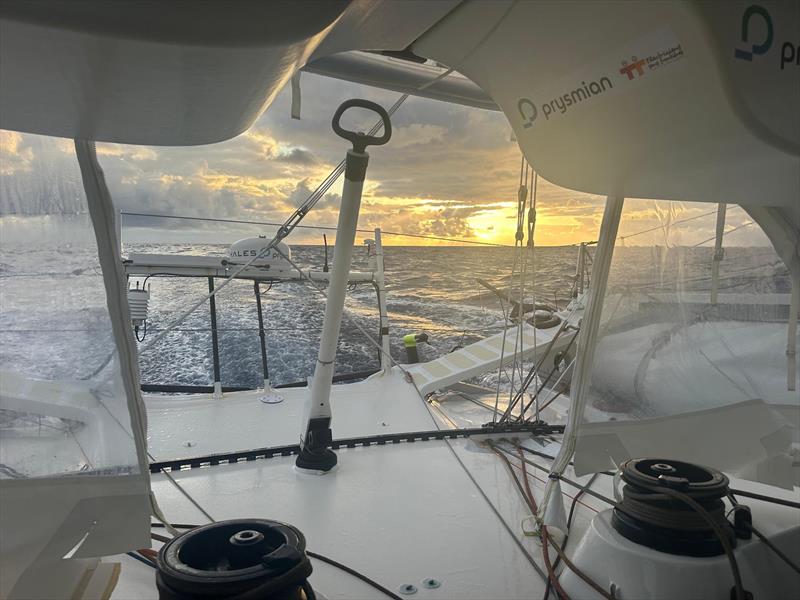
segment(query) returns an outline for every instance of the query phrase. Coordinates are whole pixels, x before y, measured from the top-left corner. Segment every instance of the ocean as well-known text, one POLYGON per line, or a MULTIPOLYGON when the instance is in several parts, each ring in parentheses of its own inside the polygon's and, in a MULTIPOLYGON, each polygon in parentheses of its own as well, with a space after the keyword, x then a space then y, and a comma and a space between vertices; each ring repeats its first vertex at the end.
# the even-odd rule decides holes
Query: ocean
MULTIPOLYGON (((504 319, 500 299, 477 282, 480 278, 500 288, 508 288, 514 256, 514 249, 495 247, 389 247, 384 248, 392 358, 406 363, 402 337, 410 333, 426 333, 429 341, 418 346, 421 361, 427 360, 502 330, 504 319)), ((313 373, 325 307, 324 298, 306 282, 287 282, 261 287, 270 380, 276 385, 301 382, 313 373)), ((252 282, 234 281, 217 295, 217 310, 222 385, 254 387, 263 381, 257 314, 252 282)), ((150 384, 210 385, 213 368, 209 310, 198 310, 174 333, 170 333, 141 357, 142 381, 150 384)), ((376 292, 371 285, 362 283, 348 292, 336 363, 336 374, 366 371, 379 367, 379 353, 355 323, 378 340, 379 326, 376 292)), ((147 284, 152 293, 148 335, 152 335, 178 316, 186 297, 199 297, 207 292, 207 280, 150 277, 147 284)), ((566 306, 577 257, 577 247, 539 249, 537 253, 543 260, 537 269, 541 298, 566 306)), ((149 246, 125 247, 132 252, 173 252, 224 256, 225 246, 149 246)), ((321 270, 324 263, 324 249, 318 246, 293 246, 292 258, 300 267, 321 270)), ((356 248, 352 270, 368 270, 366 248, 356 248)))
MULTIPOLYGON (((34 243, 0 244, 0 361, 3 369, 42 379, 84 379, 103 366, 113 348, 98 260, 92 248, 71 239, 43 247, 34 243)), ((507 247, 389 247, 384 247, 392 356, 399 362, 407 361, 401 338, 408 333, 427 333, 428 342, 419 346, 421 361, 430 359, 502 330, 505 323, 500 299, 477 282, 480 278, 503 290, 510 287, 515 250, 507 247)), ((153 276, 146 282, 151 293, 147 329, 140 355, 141 381, 146 384, 208 386, 214 381, 209 309, 201 307, 155 345, 147 345, 193 301, 208 293, 207 280, 153 276)), ((312 373, 324 314, 324 299, 305 283, 289 282, 262 287, 270 380, 276 385, 304 382, 312 373)), ((235 281, 217 294, 217 308, 222 385, 257 388, 263 381, 255 297, 251 282, 235 281)), ((626 290, 641 280, 654 290, 660 285, 672 290, 678 273, 683 291, 708 290, 712 248, 617 247, 608 291, 626 290)), ((357 322, 377 339, 379 322, 375 292, 371 285, 361 284, 348 293, 335 370, 340 374, 369 370, 378 367, 378 352, 353 323, 357 322)), ((788 293, 789 286, 784 267, 770 247, 728 249, 722 265, 721 290, 788 293)), ((577 246, 536 248, 535 299, 564 307, 568 302, 578 255, 577 246)), ((126 244, 124 253, 170 253, 225 256, 227 245, 126 244)), ((304 268, 321 269, 324 261, 321 246, 293 246, 293 259, 304 268)), ((367 270, 366 248, 356 248, 353 270, 367 270)), ((492 387, 497 383, 497 373, 487 374, 478 382, 492 387)), ((525 295, 531 300, 529 277, 525 295)))

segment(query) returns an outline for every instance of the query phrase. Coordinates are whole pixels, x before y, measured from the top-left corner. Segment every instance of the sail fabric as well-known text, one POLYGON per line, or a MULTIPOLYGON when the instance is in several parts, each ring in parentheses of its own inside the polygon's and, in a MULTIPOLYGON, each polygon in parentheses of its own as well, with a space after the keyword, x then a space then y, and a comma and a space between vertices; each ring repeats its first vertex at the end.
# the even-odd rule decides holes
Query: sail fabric
MULTIPOLYGON (((6 6, 0 13, 0 128, 134 144, 191 145, 227 140, 248 128, 300 68, 336 54, 362 50, 411 50, 416 56, 431 59, 472 79, 486 94, 487 101, 503 110, 529 163, 547 180, 567 188, 596 194, 761 206, 795 206, 800 193, 800 88, 797 84, 800 52, 795 35, 800 23, 800 2, 764 0, 755 8, 750 0, 694 3, 676 0, 648 3, 612 0, 457 2, 357 0, 325 3, 311 13, 294 3, 255 3, 236 17, 236 27, 219 27, 219 6, 192 11, 193 27, 187 28, 180 7, 155 6, 158 16, 138 8, 122 19, 117 6, 95 11, 86 24, 63 3, 6 6)), ((381 71, 374 84, 395 87, 402 74, 381 71)), ((349 78, 345 59, 325 74, 349 78)))
POLYGON ((800 119, 796 32, 800 21, 799 3, 766 0, 760 4, 770 23, 770 44, 749 61, 736 57, 735 50, 762 42, 764 16, 754 16, 748 40, 742 41, 742 20, 749 20, 747 1, 695 3, 672 0, 655 3, 579 0, 568 2, 516 2, 466 3, 413 43, 414 52, 452 67, 474 80, 505 113, 526 159, 542 177, 561 186, 600 195, 619 194, 626 197, 763 206, 795 207, 800 196, 800 119), (792 61, 782 60, 782 54, 792 51, 792 61))
POLYGON ((130 144, 183 146, 213 143, 232 138, 249 128, 299 69, 312 59, 354 49, 369 50, 381 49, 402 50, 458 4, 458 0, 407 0, 399 3, 393 0, 273 0, 269 2, 245 2, 232 11, 226 3, 97 3, 87 15, 84 8, 71 2, 3 3, 0 12, 0 129, 130 144))
POLYGON ((748 479, 786 487, 800 484, 800 474, 791 446, 800 441, 800 393, 787 380, 787 329, 798 325, 790 319, 793 274, 759 226, 740 207, 728 206, 721 250, 715 250, 716 215, 706 205, 627 200, 622 216, 623 225, 655 210, 662 226, 642 235, 629 235, 631 226, 622 227, 615 247, 583 417, 575 454, 576 471, 585 472, 608 469, 627 458, 646 455, 700 462, 748 479), (712 302, 713 263, 718 265, 717 302, 712 302))
MULTIPOLYGON (((48 209, 46 214, 0 214, 0 262, 2 266, 2 291, 0 295, 0 447, 0 557, 0 597, 30 597, 42 582, 41 571, 59 563, 65 555, 80 558, 112 554, 148 545, 150 503, 143 413, 137 389, 138 379, 129 326, 126 322, 125 283, 113 267, 121 265, 112 204, 107 196, 88 199, 81 188, 78 164, 65 171, 49 170, 47 163, 33 162, 27 175, 40 181, 38 202, 48 209), (67 200, 68 210, 58 208, 67 200)), ((38 139, 42 151, 73 153, 71 145, 55 139, 38 139)), ((102 180, 102 171, 94 170, 96 181, 102 180)))

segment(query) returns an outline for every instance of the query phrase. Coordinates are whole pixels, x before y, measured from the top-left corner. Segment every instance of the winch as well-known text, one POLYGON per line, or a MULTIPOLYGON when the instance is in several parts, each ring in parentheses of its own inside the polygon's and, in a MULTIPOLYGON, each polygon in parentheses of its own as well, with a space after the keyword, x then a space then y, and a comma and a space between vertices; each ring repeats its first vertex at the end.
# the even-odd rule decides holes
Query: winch
MULTIPOLYGON (((588 528, 579 540, 571 558, 574 565, 599 586, 618 598, 705 598, 721 600, 767 597, 785 597, 776 593, 793 576, 787 568, 786 579, 763 580, 753 577, 747 570, 769 558, 769 550, 750 536, 752 519, 748 507, 735 503, 727 518, 723 499, 730 494, 728 477, 713 468, 672 459, 658 458, 639 458, 623 461, 619 467, 623 488, 612 509, 601 511, 592 518, 588 528)), ((600 598, 573 570, 565 570, 559 580, 564 591, 572 598, 600 598)))
POLYGON ((692 500, 707 513, 724 533, 732 547, 736 547, 736 537, 731 526, 725 516, 725 507, 722 500, 728 493, 728 478, 720 472, 710 468, 675 460, 649 458, 628 460, 620 465, 621 478, 626 484, 622 491, 623 497, 619 507, 614 509, 611 522, 615 530, 632 541, 663 552, 688 556, 713 556, 723 554, 724 549, 719 538, 711 524, 694 508, 684 500, 668 493, 672 490, 692 500))
POLYGON ((191 530, 171 540, 162 547, 158 554, 156 580, 160 600, 218 599, 259 598, 274 600, 292 600, 311 599, 315 596, 307 579, 312 571, 312 565, 305 551, 305 539, 302 533, 293 526, 275 521, 259 519, 237 519, 218 522, 191 530))

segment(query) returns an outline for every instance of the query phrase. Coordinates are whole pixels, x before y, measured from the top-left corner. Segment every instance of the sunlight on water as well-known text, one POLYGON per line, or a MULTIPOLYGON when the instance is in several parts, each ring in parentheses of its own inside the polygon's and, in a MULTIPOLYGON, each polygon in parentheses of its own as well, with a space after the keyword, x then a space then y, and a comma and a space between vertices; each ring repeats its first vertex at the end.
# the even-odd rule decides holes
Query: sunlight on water
MULTIPOLYGON (((33 243, 0 244, 0 272, 5 288, 0 297, 0 358, 5 369, 16 369, 33 377, 56 378, 74 372, 75 363, 89 374, 106 359, 110 340, 88 346, 91 355, 76 357, 71 350, 75 336, 109 335, 107 331, 93 333, 85 326, 98 299, 99 264, 92 250, 71 241, 42 248, 33 243), (52 307, 46 312, 31 310, 40 294, 58 294, 67 291, 84 299, 85 313, 78 318, 52 307), (47 365, 42 363, 47 348, 47 365)), ((392 354, 400 363, 406 360, 401 337, 407 333, 426 332, 430 342, 420 346, 421 360, 428 360, 503 329, 503 315, 498 298, 476 282, 479 277, 502 289, 509 288, 514 252, 512 248, 458 247, 391 247, 385 248, 392 354)), ((302 381, 312 374, 324 311, 324 299, 304 283, 278 283, 263 295, 270 375, 274 384, 302 381)), ((223 386, 257 387, 262 381, 257 315, 252 283, 237 280, 218 294, 217 305, 223 386)), ((140 358, 142 382, 153 384, 208 385, 213 381, 209 311, 200 309, 140 358)), ((337 359, 337 373, 361 371, 378 366, 378 352, 353 325, 352 318, 378 338, 377 305, 373 286, 361 285, 349 293, 337 359)), ((207 294, 206 279, 152 277, 147 281, 151 291, 148 337, 170 324, 192 300, 207 294)), ((546 247, 535 250, 537 300, 566 306, 578 253, 577 247, 546 247)), ((646 273, 649 280, 670 280, 670 270, 676 268, 654 247, 618 247, 608 290, 631 285, 630 272, 646 273)), ((748 264, 763 265, 769 248, 731 248, 722 266, 726 287, 747 290, 748 264)), ((226 246, 127 244, 125 253, 169 253, 225 256, 226 246)), ((690 248, 680 267, 692 269, 686 281, 698 289, 706 289, 712 248, 690 248)), ((321 269, 324 250, 317 246, 294 246, 293 256, 300 266, 321 269)), ((366 251, 360 248, 355 253, 353 270, 367 270, 366 251)), ((775 292, 787 292, 788 282, 778 277, 775 292)), ((497 380, 487 375, 486 384, 497 380)))

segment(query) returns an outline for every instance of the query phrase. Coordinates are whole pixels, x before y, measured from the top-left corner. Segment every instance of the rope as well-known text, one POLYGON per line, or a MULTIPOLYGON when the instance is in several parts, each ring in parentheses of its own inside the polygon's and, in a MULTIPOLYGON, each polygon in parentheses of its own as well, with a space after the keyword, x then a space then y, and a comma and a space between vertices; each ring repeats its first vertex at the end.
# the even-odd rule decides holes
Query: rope
MULTIPOLYGON (((532 296, 534 307, 536 306, 536 277, 535 246, 534 237, 536 222, 536 211, 538 183, 538 172, 534 171, 532 175, 533 185, 533 189, 531 201, 531 206, 528 217, 528 247, 531 261, 532 279, 531 285, 532 289, 532 296)), ((534 326, 533 336, 534 342, 534 348, 538 347, 537 334, 537 327, 534 326)), ((525 416, 526 407, 523 405, 519 420, 523 420, 525 416)), ((539 409, 537 403, 535 413, 535 420, 539 421, 539 409)), ((535 311, 534 313, 534 324, 535 322, 535 311)), ((536 374, 538 378, 538 367, 536 374)))
MULTIPOLYGON (((569 597, 561 585, 555 572, 556 565, 551 564, 548 547, 548 541, 549 535, 546 527, 542 522, 541 527, 541 537, 543 553, 543 558, 549 578, 547 583, 546 590, 549 590, 551 585, 555 588, 557 596, 564 600, 569 600, 569 597)), ((522 475, 525 489, 533 515, 538 515, 538 508, 532 491, 530 485, 527 468, 523 453, 522 447, 519 443, 515 443, 519 458, 521 462, 522 475)), ((510 465, 510 461, 503 455, 500 456, 510 465)))
POLYGON ((652 491, 668 496, 673 499, 680 501, 690 506, 707 523, 717 536, 723 548, 730 565, 734 581, 735 596, 737 600, 746 600, 747 595, 744 589, 737 561, 729 540, 719 523, 706 509, 695 500, 688 495, 665 487, 653 487, 652 491))
POLYGON ((401 600, 400 596, 363 574, 354 569, 318 553, 307 550, 305 552, 307 556, 326 563, 339 569, 357 578, 371 586, 393 600, 401 600))
POLYGON ((517 359, 519 355, 519 374, 521 383, 523 377, 521 353, 524 342, 523 336, 524 312, 524 288, 526 265, 523 248, 525 217, 525 211, 528 193, 529 166, 523 155, 521 161, 520 184, 518 192, 517 213, 517 227, 515 235, 515 254, 512 269, 511 281, 512 287, 515 268, 519 263, 519 310, 516 335, 515 334, 513 360, 511 368, 511 377, 509 395, 509 405, 514 395, 516 377, 518 370, 517 359))

